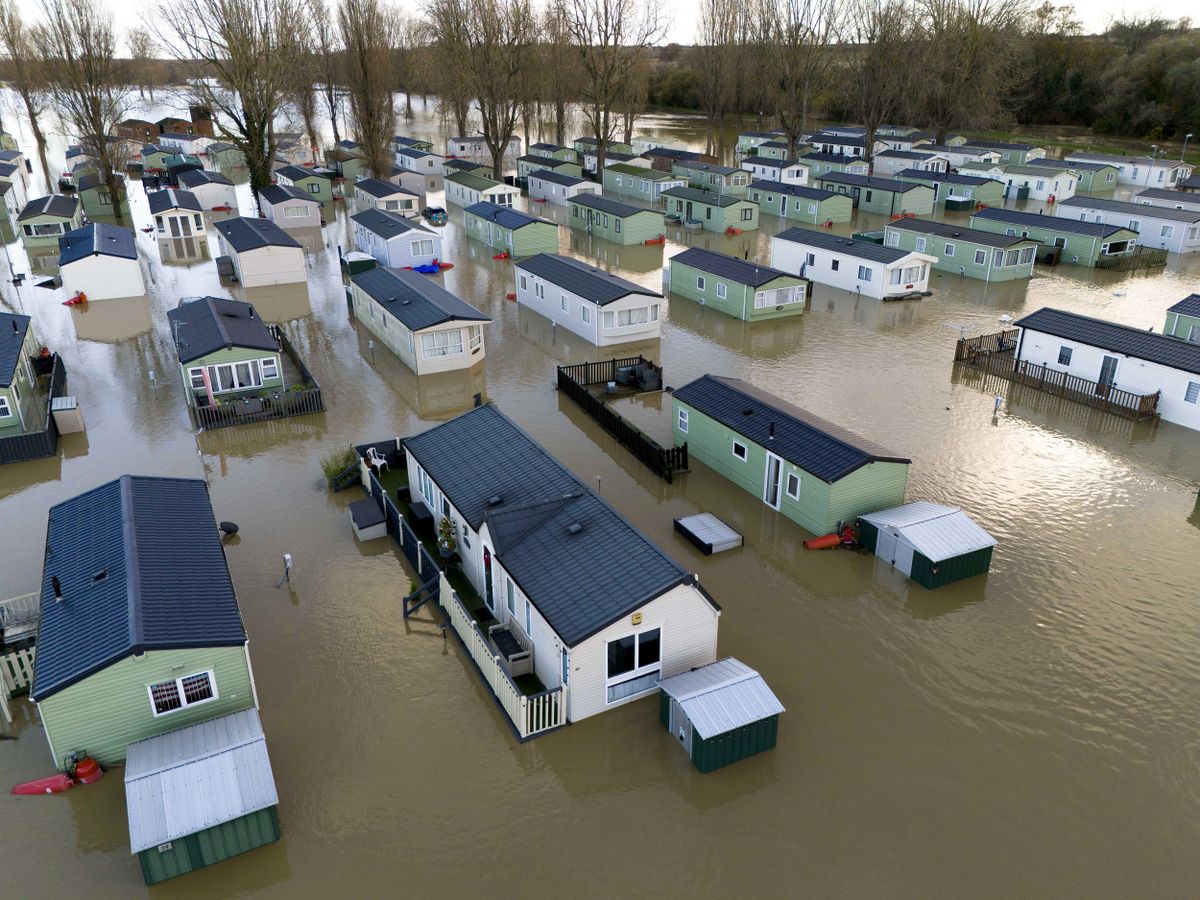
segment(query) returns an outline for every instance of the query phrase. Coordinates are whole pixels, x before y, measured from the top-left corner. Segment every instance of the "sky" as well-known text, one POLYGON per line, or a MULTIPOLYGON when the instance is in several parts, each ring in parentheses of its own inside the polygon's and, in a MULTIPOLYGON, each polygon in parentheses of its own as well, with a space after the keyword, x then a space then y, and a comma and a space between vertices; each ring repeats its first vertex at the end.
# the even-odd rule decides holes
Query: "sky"
MULTIPOLYGON (((1148 7, 1125 0, 1077 0, 1074 5, 1086 32, 1093 33, 1103 31, 1108 21, 1127 12, 1145 15, 1152 12, 1171 19, 1195 15, 1195 0, 1161 0, 1148 7)), ((694 43, 699 7, 697 0, 642 0, 642 2, 658 2, 662 4, 665 16, 670 23, 666 41, 684 44, 694 43)), ((123 30, 140 25, 150 5, 146 0, 101 0, 113 11, 118 27, 123 30)), ((39 0, 17 0, 17 6, 28 16, 34 16, 40 5, 39 0)), ((417 0, 399 0, 398 5, 407 11, 416 12, 419 7, 417 0)))

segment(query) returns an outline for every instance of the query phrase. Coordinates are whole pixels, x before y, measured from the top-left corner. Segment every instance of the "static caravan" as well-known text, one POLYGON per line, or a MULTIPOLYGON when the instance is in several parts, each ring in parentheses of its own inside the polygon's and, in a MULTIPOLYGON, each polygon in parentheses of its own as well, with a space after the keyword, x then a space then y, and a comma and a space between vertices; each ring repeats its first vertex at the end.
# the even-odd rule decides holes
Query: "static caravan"
POLYGON ((482 325, 492 321, 489 317, 424 275, 405 269, 378 268, 351 276, 351 302, 356 321, 382 341, 416 375, 469 369, 484 361, 485 351, 482 325))
POLYGON ((810 165, 810 182, 814 183, 818 176, 833 173, 867 176, 870 170, 870 165, 865 160, 840 154, 832 154, 812 152, 802 155, 801 160, 810 165))
POLYGON ((177 180, 180 187, 193 193, 199 199, 205 210, 222 209, 237 209, 236 191, 232 181, 226 176, 220 173, 204 170, 192 170, 180 173, 177 180))
POLYGON ((894 176, 901 171, 909 169, 923 171, 946 173, 949 169, 949 159, 944 155, 936 153, 910 150, 887 150, 876 155, 873 160, 873 173, 877 176, 894 176))
POLYGON ((755 155, 757 148, 767 141, 776 141, 785 137, 784 132, 774 131, 747 131, 739 133, 735 147, 735 158, 739 159, 755 155))
POLYGON ((914 501, 897 507, 863 515, 859 521, 859 541, 862 546, 922 587, 934 589, 956 581, 985 574, 989 571, 996 540, 959 509, 923 501, 914 501))
POLYGON ((530 145, 527 152, 531 155, 543 157, 566 162, 578 162, 578 153, 572 148, 546 142, 538 142, 530 145))
POLYGON ((409 148, 426 152, 432 153, 434 148, 433 143, 428 140, 401 135, 394 135, 392 139, 393 146, 398 150, 409 148))
POLYGON ((1149 188, 1139 192, 1134 196, 1133 201, 1141 204, 1160 208, 1193 211, 1200 211, 1200 196, 1184 191, 1172 189, 1149 188))
MULTIPOLYGON (((104 182, 99 174, 89 173, 78 178, 76 183, 77 195, 81 203, 85 217, 114 216, 114 201, 112 185, 104 182)), ((125 178, 118 173, 114 173, 114 181, 121 196, 125 197, 125 178)), ((127 198, 123 204, 124 211, 129 211, 127 198)))
POLYGON ((884 231, 884 245, 890 248, 921 253, 927 252, 936 257, 933 269, 990 282, 1032 278, 1038 242, 1019 236, 1000 234, 957 225, 918 219, 901 219, 887 224, 884 231))
POLYGON ((794 151, 790 151, 786 140, 776 139, 765 141, 756 147, 753 155, 762 158, 787 159, 799 156, 807 156, 814 151, 812 147, 800 139, 794 151))
POLYGON ((925 184, 933 189, 935 206, 942 205, 949 209, 971 209, 980 205, 989 206, 1003 205, 1006 186, 1001 182, 992 178, 956 173, 941 173, 910 169, 895 173, 898 180, 925 184))
POLYGON ((478 174, 462 172, 458 172, 444 177, 446 202, 466 208, 482 202, 510 208, 514 205, 514 199, 521 194, 518 188, 498 182, 478 174))
POLYGON ((488 246, 507 253, 514 258, 521 258, 540 253, 556 253, 558 249, 557 224, 509 208, 481 201, 465 209, 464 220, 468 237, 484 242, 488 246))
MULTIPOLYGON (((378 179, 401 188, 418 197, 424 198, 425 182, 424 176, 418 173, 398 166, 392 166, 385 178, 378 179)), ((356 194, 354 199, 358 199, 356 194)))
POLYGON ((288 185, 268 185, 259 191, 258 196, 260 209, 264 217, 283 228, 319 228, 324 224, 320 204, 317 200, 297 187, 288 185))
POLYGON ((700 162, 684 162, 673 166, 673 174, 687 179, 688 185, 694 188, 722 195, 744 197, 750 181, 750 172, 745 169, 700 162))
POLYGON ((1163 333, 1196 344, 1200 344, 1200 294, 1194 293, 1168 308, 1163 333))
POLYGON ((20 228, 22 243, 29 249, 56 247, 61 236, 83 225, 83 213, 76 197, 56 194, 35 199, 27 203, 16 219, 20 228))
MULTIPOLYGON (((573 149, 581 156, 588 154, 595 154, 598 147, 598 141, 592 136, 583 136, 576 139, 573 143, 573 149)), ((632 155, 634 151, 632 145, 613 139, 606 142, 606 151, 632 155)))
POLYGON ((821 189, 766 181, 753 181, 748 192, 748 199, 759 204, 762 212, 809 224, 840 223, 849 222, 853 214, 853 202, 848 196, 821 189))
POLYGON ((204 297, 185 300, 167 313, 180 367, 180 375, 189 406, 204 407, 239 397, 256 396, 265 391, 279 392, 289 387, 285 380, 279 340, 258 314, 252 304, 227 298, 204 297))
POLYGON ((533 155, 527 155, 517 158, 517 178, 526 178, 535 171, 552 171, 577 177, 581 177, 583 173, 582 167, 578 162, 560 160, 549 157, 533 155))
MULTIPOLYGON (((447 157, 459 158, 490 165, 493 163, 492 154, 482 136, 456 136, 447 139, 447 157)), ((512 135, 501 156, 508 157, 515 157, 522 154, 522 142, 520 136, 512 135)))
POLYGON ((425 191, 433 191, 441 189, 443 185, 443 165, 446 157, 431 152, 413 147, 396 148, 394 155, 395 164, 404 169, 418 173, 422 178, 425 191))
POLYGON ((354 202, 356 210, 360 212, 370 209, 378 209, 389 212, 393 212, 408 218, 420 217, 421 196, 390 181, 373 178, 356 181, 354 202))
POLYGON ((307 278, 303 249, 298 242, 270 220, 235 217, 214 223, 220 252, 231 260, 237 280, 245 287, 304 282, 307 278))
POLYGON ((543 170, 532 173, 529 177, 529 197, 533 200, 540 200, 561 206, 567 206, 570 200, 582 194, 600 194, 600 185, 568 174, 543 170))
POLYGON ((578 195, 568 200, 569 212, 568 225, 609 241, 624 245, 643 244, 648 241, 661 239, 665 232, 664 217, 660 211, 635 206, 595 194, 591 195, 578 195))
POLYGON ((740 379, 705 375, 673 392, 672 399, 674 445, 688 444, 689 458, 705 465, 816 536, 826 534, 866 513, 902 504, 911 461, 740 379))
POLYGON ((64 287, 70 292, 86 294, 88 301, 143 296, 146 292, 138 256, 135 232, 131 229, 99 223, 90 223, 59 238, 60 253, 58 262, 64 287))
POLYGON ((677 163, 689 161, 709 162, 714 163, 718 161, 714 156, 681 149, 666 147, 657 147, 647 151, 642 155, 650 161, 651 168, 670 174, 677 163))
MULTIPOLYGON (((812 135, 808 138, 808 143, 819 152, 830 154, 835 154, 858 158, 866 158, 867 141, 864 130, 859 134, 852 135, 846 134, 837 134, 827 129, 812 135)), ((872 142, 872 155, 879 153, 888 149, 888 145, 885 141, 875 138, 872 142)))
POLYGON ((1149 206, 1139 202, 1129 202, 1093 197, 1075 197, 1056 207, 1056 216, 1125 227, 1138 233, 1138 243, 1144 246, 1157 248, 1179 253, 1188 253, 1200 250, 1200 211, 1149 206))
POLYGON ((893 216, 908 213, 919 215, 929 214, 933 211, 934 191, 927 185, 910 182, 845 173, 830 172, 817 177, 816 187, 845 195, 851 198, 856 209, 893 216))
POLYGON ((492 170, 490 166, 465 159, 446 158, 442 167, 444 177, 459 172, 467 172, 481 175, 485 177, 491 177, 492 170))
POLYGON ((1102 395, 1107 388, 1116 388, 1137 395, 1159 394, 1157 410, 1162 419, 1195 430, 1200 430, 1200 345, 1177 337, 1051 308, 1043 308, 1014 323, 1021 331, 1016 352, 1017 360, 1095 382, 1097 393, 1102 395))
POLYGON ((517 303, 536 312, 597 346, 607 346, 634 341, 657 340, 660 335, 661 294, 573 258, 555 254, 538 254, 515 264, 517 303))
POLYGON ((764 181, 803 186, 809 183, 810 164, 802 160, 750 156, 742 160, 741 167, 749 173, 751 178, 751 185, 756 181, 764 181))
POLYGON ((39 380, 38 361, 41 357, 41 345, 33 330, 30 317, 22 315, 0 311, 0 439, 28 432, 39 432, 45 430, 44 399, 39 399, 36 389, 39 380))
POLYGON ((710 306, 725 314, 750 322, 804 314, 809 292, 807 279, 768 266, 700 248, 692 247, 672 257, 668 265, 670 292, 704 305, 710 306))
POLYGON ((945 156, 952 171, 956 170, 969 163, 999 164, 1002 162, 1001 154, 995 150, 946 144, 934 144, 930 143, 920 145, 921 152, 932 152, 945 156))
POLYGON ((1193 176, 1194 165, 1185 161, 1146 156, 1128 156, 1080 151, 1075 151, 1067 155, 1066 160, 1108 164, 1117 168, 1117 185, 1142 188, 1150 187, 1171 188, 1193 176))
POLYGON ((332 203, 335 195, 335 176, 332 171, 324 168, 310 168, 284 164, 273 172, 276 183, 287 186, 294 186, 307 193, 320 203, 332 203))
POLYGON ((1008 165, 1025 165, 1028 159, 1045 157, 1045 149, 1029 144, 997 141, 968 139, 964 146, 972 148, 995 151, 1000 154, 1000 163, 1008 165))
POLYGON ((1136 252, 1138 233, 1122 226, 1084 221, 1062 217, 997 208, 989 208, 976 212, 968 222, 973 229, 1014 236, 1028 237, 1038 242, 1040 259, 1056 262, 1060 261, 1082 266, 1093 267, 1136 252))
POLYGON ((681 217, 687 223, 700 222, 704 230, 721 233, 730 229, 753 230, 758 228, 758 205, 744 199, 691 188, 681 187, 664 191, 662 195, 666 213, 681 217))
POLYGON ((688 181, 685 177, 653 169, 618 164, 605 167, 602 173, 602 182, 604 191, 652 204, 657 204, 665 191, 686 186, 688 181))
POLYGON ((1077 173, 1065 167, 1014 165, 1002 165, 991 168, 986 174, 1006 185, 1005 199, 1030 200, 1051 204, 1062 202, 1072 197, 1076 193, 1079 177, 1077 173))
POLYGON ((937 259, 929 254, 903 251, 864 241, 855 240, 812 229, 796 227, 782 232, 772 239, 772 264, 780 270, 798 275, 814 282, 882 300, 899 299, 927 293, 931 266, 937 259))
POLYGON ((442 235, 428 230, 416 222, 393 212, 377 209, 369 209, 351 216, 356 249, 369 254, 385 267, 406 268, 431 265, 442 258, 442 235))
POLYGON ((198 198, 191 191, 170 188, 163 190, 151 192, 147 197, 150 212, 154 220, 156 236, 160 238, 171 238, 190 237, 207 234, 207 229, 202 207, 198 198))
POLYGON ((1059 170, 1066 169, 1079 176, 1075 192, 1091 193, 1112 192, 1117 186, 1118 168, 1112 164, 1069 159, 1054 160, 1045 158, 1029 159, 1024 165, 1031 167, 1059 170))

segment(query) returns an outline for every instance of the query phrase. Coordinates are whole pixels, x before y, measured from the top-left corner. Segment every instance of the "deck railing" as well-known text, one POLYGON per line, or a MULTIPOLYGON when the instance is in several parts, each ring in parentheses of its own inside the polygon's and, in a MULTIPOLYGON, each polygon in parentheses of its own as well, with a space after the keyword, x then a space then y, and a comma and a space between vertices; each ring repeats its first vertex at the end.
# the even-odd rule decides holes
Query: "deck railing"
POLYGON ((954 357, 955 361, 970 361, 982 355, 1004 352, 1016 348, 1020 333, 1020 329, 1008 329, 1000 332, 982 335, 972 338, 960 338, 957 343, 954 357))
POLYGON ((52 414, 53 400, 65 394, 66 384, 66 371, 60 357, 55 353, 50 376, 42 429, 0 438, 0 464, 30 460, 54 455, 57 450, 59 431, 52 414))
POLYGON ((33 679, 35 648, 30 647, 0 654, 0 713, 9 724, 13 721, 8 701, 15 693, 29 688, 33 679))
POLYGON ((1166 265, 1168 254, 1168 250, 1138 245, 1132 253, 1102 255, 1096 259, 1095 268, 1102 269, 1126 271, 1162 267, 1166 265))

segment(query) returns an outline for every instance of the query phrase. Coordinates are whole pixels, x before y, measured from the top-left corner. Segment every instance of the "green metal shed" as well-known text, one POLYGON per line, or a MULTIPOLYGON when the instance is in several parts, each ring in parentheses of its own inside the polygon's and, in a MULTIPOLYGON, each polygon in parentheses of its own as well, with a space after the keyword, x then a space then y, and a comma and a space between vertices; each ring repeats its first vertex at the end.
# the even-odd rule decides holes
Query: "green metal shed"
POLYGON ((959 509, 923 501, 915 501, 894 508, 860 516, 860 544, 926 589, 935 589, 951 582, 988 573, 996 540, 959 509))
POLYGON ((124 775, 131 852, 138 856, 146 885, 151 885, 221 861, 280 839, 277 811, 278 797, 258 711, 249 709, 129 744, 124 775))
POLYGON ((706 773, 773 748, 777 741, 779 714, 786 711, 759 674, 735 658, 729 657, 660 681, 660 721, 685 749, 696 768, 706 773))

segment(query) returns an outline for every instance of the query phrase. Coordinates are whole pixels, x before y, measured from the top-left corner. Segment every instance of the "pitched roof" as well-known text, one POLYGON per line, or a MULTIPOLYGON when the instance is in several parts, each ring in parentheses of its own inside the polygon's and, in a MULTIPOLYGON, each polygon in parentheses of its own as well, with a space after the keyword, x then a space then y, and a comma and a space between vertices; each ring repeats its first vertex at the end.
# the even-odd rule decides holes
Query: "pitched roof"
POLYGON ((20 358, 21 350, 27 335, 31 320, 29 316, 15 314, 0 311, 0 387, 8 387, 12 384, 20 358))
POLYGON ((65 266, 91 256, 105 256, 133 260, 137 260, 136 236, 132 229, 101 223, 90 223, 68 232, 59 238, 59 266, 65 266))
POLYGON ((803 166, 810 167, 811 164, 802 159, 785 159, 753 155, 745 157, 742 161, 742 169, 745 170, 747 164, 759 166, 766 168, 782 169, 794 166, 803 166))
POLYGON ((546 169, 534 171, 529 174, 529 178, 548 182, 562 186, 569 187, 584 183, 584 179, 566 174, 546 169))
POLYGON ((720 208, 726 208, 741 203, 749 203, 744 198, 736 197, 725 194, 686 187, 675 187, 662 192, 662 196, 669 196, 720 208))
POLYGON ((331 180, 333 176, 331 172, 289 164, 280 167, 274 170, 274 175, 284 177, 293 182, 316 177, 331 180))
POLYGON ((267 219, 243 217, 239 216, 213 223, 218 232, 235 251, 240 253, 271 246, 300 248, 300 244, 275 223, 267 219))
POLYGON ((414 332, 454 320, 485 322, 492 321, 489 317, 425 276, 410 270, 379 267, 353 276, 351 281, 410 330, 414 332))
POLYGON ((355 182, 354 188, 377 198, 389 197, 398 194, 404 194, 415 197, 420 196, 412 191, 388 181, 375 178, 366 178, 355 182))
POLYGON ((30 200, 18 216, 18 221, 22 221, 42 215, 50 215, 67 219, 74 217, 78 207, 78 201, 75 197, 58 194, 54 194, 30 200))
POLYGON ((493 179, 465 171, 457 171, 445 177, 445 181, 460 185, 469 189, 482 192, 503 185, 493 179))
POLYGON ((683 162, 679 164, 681 167, 699 171, 722 175, 732 175, 741 173, 746 170, 739 167, 733 167, 715 163, 701 162, 696 162, 683 162))
POLYGON ((898 530, 902 537, 914 546, 916 550, 932 562, 936 563, 997 545, 996 540, 969 517, 959 509, 923 501, 914 501, 901 506, 864 515, 860 518, 879 527, 890 527, 898 530))
POLYGON ((584 193, 577 195, 568 199, 568 203, 580 205, 619 217, 624 218, 643 213, 662 217, 662 212, 621 202, 601 195, 584 193))
POLYGON ((792 227, 776 235, 777 239, 816 247, 886 264, 891 264, 912 255, 912 251, 906 251, 889 247, 869 241, 857 240, 803 227, 792 227))
POLYGON ((446 159, 443 164, 444 168, 463 171, 490 170, 489 166, 469 160, 463 159, 446 159))
POLYGON ((1028 151, 1037 149, 1035 145, 1022 143, 1016 143, 986 140, 982 140, 968 139, 967 146, 998 150, 1013 150, 1028 151))
POLYGON ((287 201, 302 201, 319 205, 319 201, 309 194, 293 185, 267 185, 258 191, 260 199, 273 206, 287 201))
POLYGON ((919 180, 925 182, 956 184, 967 186, 982 186, 990 183, 1001 184, 994 179, 953 173, 938 172, 916 169, 905 169, 895 174, 897 178, 919 180))
POLYGON ((194 188, 208 184, 217 184, 227 186, 232 186, 232 181, 226 176, 218 172, 201 169, 191 169, 178 173, 176 180, 186 188, 194 188))
POLYGON ((704 154, 696 152, 667 147, 654 147, 646 150, 642 155, 646 157, 660 157, 665 159, 678 160, 694 160, 701 159, 704 154))
POLYGON ((529 145, 529 149, 535 149, 553 152, 560 152, 567 149, 572 149, 557 144, 546 142, 536 142, 529 145))
POLYGON ((399 155, 412 159, 421 159, 437 155, 427 151, 410 146, 403 146, 394 151, 399 155))
POLYGON ((1193 316, 1200 316, 1200 293, 1193 293, 1174 304, 1166 311, 1184 315, 1193 316))
POLYGON ((801 158, 801 161, 816 161, 841 164, 846 165, 856 164, 864 166, 868 165, 866 161, 860 157, 855 157, 841 154, 818 152, 805 153, 801 158))
POLYGON ((538 276, 582 298, 601 306, 609 304, 632 294, 654 297, 662 297, 659 293, 573 258, 556 254, 540 253, 515 264, 517 268, 538 276))
POLYGON ((889 149, 876 154, 876 158, 885 157, 912 160, 922 160, 931 158, 937 155, 936 153, 913 150, 903 150, 889 149))
POLYGON ((517 162, 525 162, 538 165, 541 169, 552 170, 564 166, 569 166, 578 165, 578 163, 570 160, 561 160, 551 157, 532 154, 527 154, 517 158, 517 162))
POLYGON ((1190 192, 1172 189, 1152 188, 1147 188, 1135 195, 1135 199, 1146 205, 1158 205, 1145 202, 1157 200, 1172 203, 1182 204, 1185 208, 1189 206, 1200 206, 1200 196, 1190 192))
POLYGON ((691 247, 672 257, 670 263, 676 262, 733 282, 757 288, 778 278, 798 279, 798 276, 755 262, 751 262, 721 253, 697 247, 691 247))
POLYGON ((413 147, 419 144, 430 144, 431 142, 402 135, 396 135, 392 137, 392 142, 402 147, 413 147))
POLYGON ((11 178, 18 170, 18 165, 7 163, 0 163, 0 178, 7 179, 11 178))
POLYGON ((931 235, 941 238, 951 238, 975 244, 996 248, 1005 248, 1022 243, 1037 243, 1030 239, 1015 235, 1006 235, 943 222, 911 218, 887 222, 884 230, 893 229, 931 235))
POLYGON ((508 229, 513 230, 539 223, 558 227, 555 223, 529 215, 514 209, 486 201, 481 201, 466 208, 465 212, 494 223, 508 229))
POLYGON ((659 688, 678 703, 697 734, 704 740, 725 733, 786 711, 759 674, 735 658, 729 657, 659 681, 659 688))
POLYGON ((767 180, 755 180, 750 183, 749 188, 819 201, 823 201, 845 195, 822 189, 767 180))
POLYGON ((705 375, 674 391, 674 398, 692 407, 752 441, 828 483, 835 483, 872 462, 912 462, 882 447, 739 379, 709 375, 705 375))
POLYGON ((1200 345, 1162 334, 1047 307, 1019 319, 1015 325, 1096 347, 1194 374, 1200 374, 1200 345))
POLYGON ((1191 164, 1184 161, 1168 159, 1159 157, 1155 158, 1145 155, 1134 156, 1130 155, 1110 154, 1086 151, 1074 151, 1068 155, 1069 159, 1110 163, 1118 166, 1129 164, 1157 166, 1164 165, 1170 168, 1177 168, 1181 166, 1190 167, 1191 164))
POLYGON ((1106 237, 1119 231, 1130 231, 1123 226, 1105 224, 1036 213, 1023 212, 996 207, 988 207, 972 214, 969 221, 973 226, 977 220, 991 221, 1020 226, 1044 229, 1056 232, 1079 234, 1090 237, 1106 237))
POLYGON ((204 480, 125 475, 50 508, 43 573, 37 662, 31 696, 39 702, 126 657, 154 650, 243 645, 247 639, 204 480), (54 578, 58 581, 64 599, 56 600, 54 578))
POLYGON ((738 134, 739 137, 761 138, 768 139, 780 137, 784 133, 776 131, 743 131, 738 134))
POLYGON ((892 192, 897 193, 905 193, 915 189, 924 188, 928 190, 928 186, 887 178, 840 172, 829 172, 818 175, 818 181, 892 192))
POLYGON ((1059 202, 1058 209, 1092 209, 1123 213, 1138 219, 1146 218, 1189 223, 1200 221, 1200 210, 1177 209, 1125 201, 1119 201, 1096 197, 1075 196, 1059 202))
POLYGON ((172 188, 150 192, 147 197, 150 213, 156 215, 172 209, 181 209, 199 212, 203 210, 198 198, 190 191, 172 188))
POLYGON ((214 352, 236 347, 278 352, 279 343, 250 303, 208 296, 189 300, 168 311, 167 316, 172 328, 174 342, 180 363, 188 363, 214 352))
POLYGON ((687 181, 685 179, 672 173, 659 170, 619 163, 614 165, 605 165, 604 172, 610 171, 619 174, 639 177, 651 181, 687 181))
POLYGON ((406 440, 404 444, 474 530, 486 522, 500 562, 567 646, 573 646, 673 587, 692 582, 693 578, 490 403, 406 440))
POLYGON ((1025 162, 1025 167, 1050 168, 1060 168, 1072 170, 1095 172, 1108 168, 1115 168, 1112 164, 1101 162, 1089 162, 1081 160, 1063 159, 1033 158, 1025 162))
POLYGON ((402 216, 392 211, 373 208, 351 216, 351 220, 385 239, 416 232, 428 236, 434 235, 418 223, 402 216))

